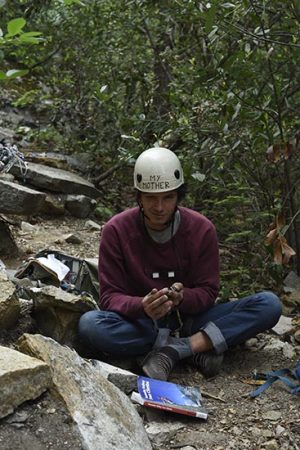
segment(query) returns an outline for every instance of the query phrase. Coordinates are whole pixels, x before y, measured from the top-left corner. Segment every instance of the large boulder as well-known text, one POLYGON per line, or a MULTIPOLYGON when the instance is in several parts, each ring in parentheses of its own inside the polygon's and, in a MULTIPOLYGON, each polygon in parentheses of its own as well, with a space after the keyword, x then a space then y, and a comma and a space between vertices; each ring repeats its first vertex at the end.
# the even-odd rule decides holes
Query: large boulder
POLYGON ((51 337, 60 343, 74 347, 78 347, 78 322, 82 314, 90 310, 98 308, 96 303, 91 297, 78 295, 67 292, 57 287, 49 285, 41 288, 29 288, 28 291, 33 300, 34 310, 32 314, 36 322, 38 330, 45 336, 51 337))
MULTIPOLYGON (((51 192, 58 192, 66 194, 76 194, 85 195, 92 198, 96 198, 100 196, 100 191, 95 188, 95 186, 84 178, 74 173, 64 170, 30 162, 27 163, 26 182, 29 184, 39 188, 47 190, 51 192)), ((13 166, 11 171, 17 178, 23 179, 23 177, 18 166, 13 166)))
POLYGON ((126 450, 151 450, 152 446, 146 434, 142 421, 135 408, 127 396, 111 383, 96 370, 90 362, 79 357, 77 353, 66 347, 60 345, 52 339, 39 335, 24 334, 18 341, 18 348, 23 352, 41 359, 50 366, 55 390, 63 400, 81 436, 83 449, 88 450, 103 449, 126 450))
POLYGON ((8 329, 14 326, 18 319, 20 314, 20 305, 19 300, 15 293, 15 287, 13 283, 8 280, 6 273, 0 270, 0 329, 8 329))
POLYGON ((122 391, 127 394, 129 394, 137 388, 137 382, 138 376, 130 371, 107 363, 103 361, 95 360, 97 359, 92 359, 91 362, 96 370, 109 381, 119 388, 122 391))
POLYGON ((65 206, 69 213, 75 217, 82 218, 87 218, 93 210, 96 204, 96 200, 90 198, 84 195, 68 195, 66 199, 65 206))
POLYGON ((18 255, 19 254, 19 250, 12 233, 10 229, 9 225, 5 220, 0 217, 0 257, 5 256, 13 257, 18 255))
POLYGON ((42 361, 6 347, 0 346, 0 419, 12 413, 16 407, 26 401, 37 398, 51 386, 52 382, 50 371, 48 366, 42 361))
POLYGON ((64 196, 57 194, 47 194, 45 201, 45 204, 42 213, 44 213, 48 215, 57 216, 61 216, 65 214, 65 201, 64 196))
POLYGON ((43 207, 45 202, 46 194, 42 193, 21 185, 11 182, 3 180, 0 180, 0 213, 9 214, 32 215, 37 213, 41 211, 43 207))

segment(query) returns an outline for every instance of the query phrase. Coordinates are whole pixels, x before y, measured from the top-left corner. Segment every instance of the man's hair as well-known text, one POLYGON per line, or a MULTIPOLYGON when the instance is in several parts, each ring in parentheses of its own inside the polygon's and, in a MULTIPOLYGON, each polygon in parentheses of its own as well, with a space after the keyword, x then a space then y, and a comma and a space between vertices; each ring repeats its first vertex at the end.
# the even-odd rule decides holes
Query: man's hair
MULTIPOLYGON (((185 196, 187 191, 187 187, 186 183, 185 183, 180 186, 180 187, 176 189, 177 193, 178 199, 177 198, 178 203, 182 201, 183 200, 185 196)), ((141 195, 143 192, 136 190, 136 199, 138 204, 139 204, 141 195)))
POLYGON ((187 186, 185 182, 184 184, 183 184, 177 189, 178 197, 178 203, 182 201, 183 200, 185 196, 187 191, 187 186))

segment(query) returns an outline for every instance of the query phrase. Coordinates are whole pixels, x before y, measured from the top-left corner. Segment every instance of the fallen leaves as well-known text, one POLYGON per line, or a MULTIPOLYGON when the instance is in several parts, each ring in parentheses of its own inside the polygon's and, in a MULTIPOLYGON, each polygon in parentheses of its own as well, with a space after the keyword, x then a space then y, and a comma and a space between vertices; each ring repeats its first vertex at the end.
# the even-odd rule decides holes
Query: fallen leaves
POLYGON ((274 254, 274 262, 277 264, 284 265, 289 263, 290 258, 297 254, 292 247, 288 245, 286 238, 285 239, 284 234, 287 230, 285 224, 283 215, 280 214, 276 216, 275 222, 272 225, 270 230, 266 237, 265 244, 268 246, 272 246, 274 254))

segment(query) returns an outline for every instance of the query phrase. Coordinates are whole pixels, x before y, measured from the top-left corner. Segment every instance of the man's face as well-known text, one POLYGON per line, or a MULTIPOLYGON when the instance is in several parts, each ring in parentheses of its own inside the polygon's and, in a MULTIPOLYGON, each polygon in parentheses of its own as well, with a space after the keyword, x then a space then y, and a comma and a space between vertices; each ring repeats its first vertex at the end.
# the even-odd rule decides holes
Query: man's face
POLYGON ((144 210, 144 214, 146 225, 150 228, 154 230, 162 230, 168 226, 176 207, 177 203, 178 195, 176 190, 171 191, 159 193, 140 193, 140 202, 144 210))

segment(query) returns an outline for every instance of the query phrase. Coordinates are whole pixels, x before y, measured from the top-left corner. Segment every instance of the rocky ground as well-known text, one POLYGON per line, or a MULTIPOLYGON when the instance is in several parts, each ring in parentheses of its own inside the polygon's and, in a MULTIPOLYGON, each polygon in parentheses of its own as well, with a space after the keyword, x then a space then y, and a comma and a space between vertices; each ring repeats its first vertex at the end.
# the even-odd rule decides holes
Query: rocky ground
MULTIPOLYGON (((300 437, 299 396, 291 395, 282 383, 277 382, 258 398, 251 401, 248 394, 255 388, 252 377, 253 371, 262 372, 287 367, 294 368, 300 353, 291 331, 281 335, 271 332, 262 334, 242 347, 230 351, 226 356, 223 368, 219 376, 212 380, 206 380, 198 373, 189 367, 179 366, 174 373, 171 380, 183 384, 200 386, 204 395, 204 402, 209 414, 207 421, 180 416, 139 407, 154 448, 161 450, 182 448, 186 450, 197 449, 228 450, 258 449, 281 450, 300 449, 300 437)), ((60 400, 47 393, 34 401, 28 402, 19 407, 14 413, 0 421, 0 450, 81 449, 80 441, 64 406, 60 400)), ((56 219, 23 217, 17 221, 31 222, 32 228, 14 226, 13 231, 18 244, 24 255, 30 256, 47 247, 58 249, 77 256, 86 257, 96 257, 98 251, 99 231, 90 229, 84 220, 68 217, 56 219), (76 244, 67 243, 64 238, 69 233, 75 234, 82 243, 76 244)), ((35 332, 34 325, 25 311, 16 329, 0 334, 0 344, 13 346, 15 340, 25 331, 35 332)), ((5 264, 11 268, 16 268, 22 261, 6 259, 5 264)), ((99 437, 99 449, 101 450, 101 437, 99 437)))

